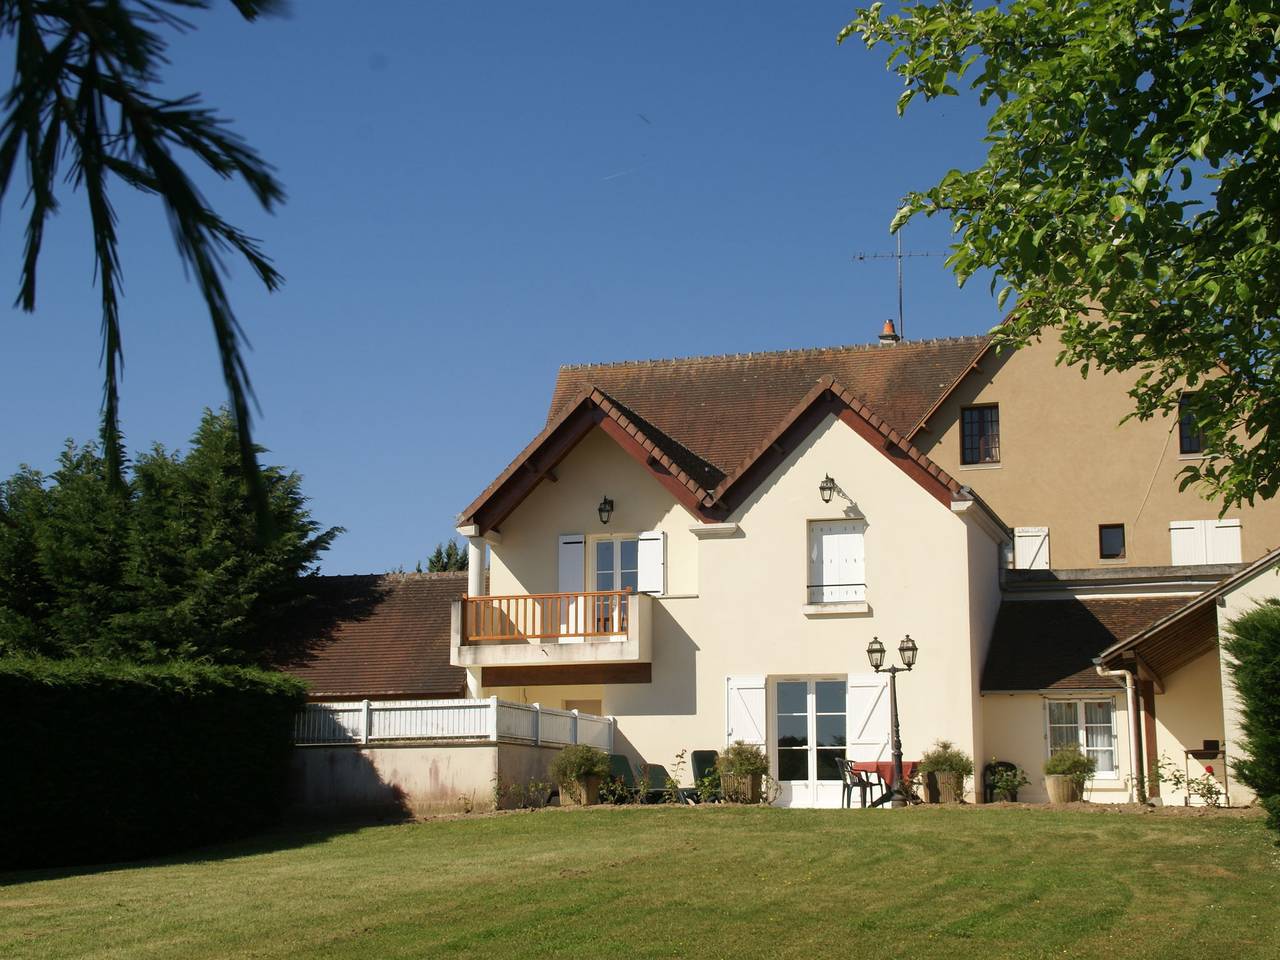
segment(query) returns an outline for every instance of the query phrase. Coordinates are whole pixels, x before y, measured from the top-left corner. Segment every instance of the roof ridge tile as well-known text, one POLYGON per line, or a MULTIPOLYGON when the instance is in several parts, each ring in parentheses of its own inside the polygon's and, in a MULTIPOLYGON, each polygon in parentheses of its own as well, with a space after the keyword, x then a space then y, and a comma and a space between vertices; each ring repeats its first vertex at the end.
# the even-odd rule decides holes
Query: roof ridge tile
POLYGON ((901 350, 923 345, 935 345, 943 343, 977 343, 988 339, 989 334, 971 334, 913 340, 904 340, 889 348, 877 342, 738 352, 734 353, 691 355, 646 359, 561 364, 559 370, 564 371, 574 371, 669 365, 690 362, 724 362, 792 356, 805 357, 829 353, 872 351, 886 349, 901 350))

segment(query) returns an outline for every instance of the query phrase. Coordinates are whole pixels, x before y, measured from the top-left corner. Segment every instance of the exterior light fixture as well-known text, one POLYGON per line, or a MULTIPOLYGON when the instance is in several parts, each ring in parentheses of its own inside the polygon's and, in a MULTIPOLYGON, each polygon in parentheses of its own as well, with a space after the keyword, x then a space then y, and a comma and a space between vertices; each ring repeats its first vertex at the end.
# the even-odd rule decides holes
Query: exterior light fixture
POLYGON ((902 750, 896 694, 896 673, 911 670, 917 659, 918 647, 909 635, 905 635, 898 648, 904 667, 892 666, 884 668, 885 646, 874 636, 866 651, 871 665, 876 673, 887 672, 890 680, 889 685, 892 737, 893 780, 888 793, 876 801, 875 805, 888 805, 892 807, 902 807, 916 800, 906 787, 902 764, 902 750))
POLYGON ((886 651, 884 645, 879 641, 878 637, 873 639, 867 648, 867 654, 871 665, 876 672, 879 672, 883 665, 886 651))
POLYGON ((819 491, 822 501, 829 504, 831 502, 836 489, 836 482, 827 474, 819 485, 819 491))
POLYGON ((911 670, 915 663, 918 651, 918 647, 908 634, 904 638, 900 644, 898 649, 903 663, 907 670, 911 670))
POLYGON ((600 521, 603 525, 607 525, 614 510, 614 502, 608 496, 604 496, 598 506, 598 513, 600 521))

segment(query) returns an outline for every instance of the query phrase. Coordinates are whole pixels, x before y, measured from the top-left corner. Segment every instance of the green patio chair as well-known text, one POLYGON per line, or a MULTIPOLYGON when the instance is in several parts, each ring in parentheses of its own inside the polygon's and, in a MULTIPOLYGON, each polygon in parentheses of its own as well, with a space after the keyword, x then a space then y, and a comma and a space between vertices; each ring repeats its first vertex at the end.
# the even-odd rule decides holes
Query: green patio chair
POLYGON ((626 756, 618 754, 610 754, 610 761, 609 780, 614 783, 620 785, 632 801, 641 800, 639 786, 632 765, 626 756))
MULTIPOLYGON (((691 770, 695 785, 702 781, 707 776, 715 772, 718 758, 718 750, 694 750, 690 755, 691 770)), ((718 802, 720 798, 718 792, 709 798, 710 802, 718 802)), ((694 797, 698 797, 695 790, 694 797)))

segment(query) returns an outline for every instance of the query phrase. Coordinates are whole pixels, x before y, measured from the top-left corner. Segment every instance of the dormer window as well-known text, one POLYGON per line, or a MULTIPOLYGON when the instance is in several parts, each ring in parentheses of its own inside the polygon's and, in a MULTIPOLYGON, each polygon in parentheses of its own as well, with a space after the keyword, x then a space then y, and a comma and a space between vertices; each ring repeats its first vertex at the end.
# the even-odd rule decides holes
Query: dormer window
POLYGON ((965 465, 996 464, 1000 462, 1000 436, 999 411, 997 403, 963 408, 961 412, 961 463, 965 465))

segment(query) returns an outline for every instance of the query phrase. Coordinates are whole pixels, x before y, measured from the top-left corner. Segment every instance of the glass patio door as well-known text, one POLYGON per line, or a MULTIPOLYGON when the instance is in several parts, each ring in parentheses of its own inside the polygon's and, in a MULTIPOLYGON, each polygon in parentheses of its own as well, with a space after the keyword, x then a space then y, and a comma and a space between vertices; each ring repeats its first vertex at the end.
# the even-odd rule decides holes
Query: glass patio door
POLYGON ((774 761, 781 805, 835 807, 840 802, 840 775, 837 760, 846 756, 847 728, 847 684, 845 679, 813 679, 777 680, 775 687, 774 761))

